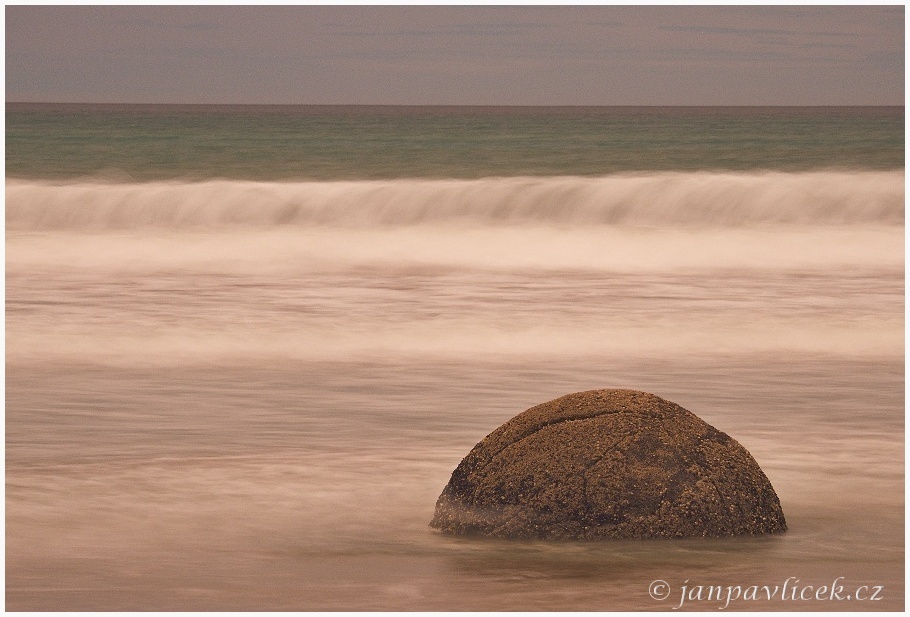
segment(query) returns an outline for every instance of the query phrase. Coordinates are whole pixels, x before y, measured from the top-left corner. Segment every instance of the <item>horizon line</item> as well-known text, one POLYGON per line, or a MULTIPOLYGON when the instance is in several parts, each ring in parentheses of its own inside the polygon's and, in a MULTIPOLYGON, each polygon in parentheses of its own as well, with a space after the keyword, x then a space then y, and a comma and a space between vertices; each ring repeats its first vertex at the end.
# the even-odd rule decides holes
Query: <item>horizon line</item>
POLYGON ((831 103, 815 104, 642 104, 539 104, 435 103, 233 103, 141 102, 79 101, 12 101, 6 100, 5 105, 94 105, 127 106, 152 106, 267 107, 392 107, 461 108, 701 108, 712 107, 735 108, 825 108, 868 107, 905 107, 905 103, 893 104, 878 103, 874 104, 835 104, 831 103))

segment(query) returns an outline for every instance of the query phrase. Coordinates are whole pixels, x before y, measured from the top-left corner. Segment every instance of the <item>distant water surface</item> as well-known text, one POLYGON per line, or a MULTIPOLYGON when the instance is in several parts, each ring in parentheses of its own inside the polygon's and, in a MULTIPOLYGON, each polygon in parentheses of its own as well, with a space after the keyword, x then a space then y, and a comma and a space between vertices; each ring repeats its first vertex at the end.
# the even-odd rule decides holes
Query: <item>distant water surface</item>
POLYGON ((425 107, 331 106, 61 105, 6 104, 7 177, 68 178, 97 174, 136 179, 221 177, 262 180, 311 179, 468 178, 533 175, 596 176, 626 171, 774 170, 799 171, 822 168, 885 169, 903 168, 903 107, 824 108, 630 107, 425 107))

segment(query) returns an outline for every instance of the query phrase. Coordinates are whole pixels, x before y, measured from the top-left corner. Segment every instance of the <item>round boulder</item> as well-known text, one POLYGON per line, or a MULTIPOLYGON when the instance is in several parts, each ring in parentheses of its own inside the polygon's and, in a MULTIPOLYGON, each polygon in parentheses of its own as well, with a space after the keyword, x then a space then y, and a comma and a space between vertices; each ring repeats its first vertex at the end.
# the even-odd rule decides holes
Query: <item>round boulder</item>
POLYGON ((680 406, 649 393, 631 390, 596 390, 567 395, 532 408, 511 419, 481 441, 459 464, 438 500, 431 526, 447 533, 508 538, 547 539, 620 539, 666 537, 708 537, 776 533, 786 531, 786 523, 776 492, 752 456, 739 443, 680 406))

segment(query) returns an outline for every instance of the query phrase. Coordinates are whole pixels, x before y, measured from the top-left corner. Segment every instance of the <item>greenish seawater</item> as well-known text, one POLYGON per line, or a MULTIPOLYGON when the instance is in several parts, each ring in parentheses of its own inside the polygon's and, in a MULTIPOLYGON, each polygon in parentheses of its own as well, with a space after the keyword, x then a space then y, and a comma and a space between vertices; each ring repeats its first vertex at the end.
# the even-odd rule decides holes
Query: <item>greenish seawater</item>
POLYGON ((526 175, 600 175, 626 171, 683 170, 773 170, 796 171, 822 168, 891 169, 903 167, 903 108, 885 107, 851 108, 579 108, 355 107, 64 105, 6 104, 6 153, 7 177, 62 178, 103 175, 140 180, 170 178, 315 179, 369 179, 411 177, 467 178, 526 175))

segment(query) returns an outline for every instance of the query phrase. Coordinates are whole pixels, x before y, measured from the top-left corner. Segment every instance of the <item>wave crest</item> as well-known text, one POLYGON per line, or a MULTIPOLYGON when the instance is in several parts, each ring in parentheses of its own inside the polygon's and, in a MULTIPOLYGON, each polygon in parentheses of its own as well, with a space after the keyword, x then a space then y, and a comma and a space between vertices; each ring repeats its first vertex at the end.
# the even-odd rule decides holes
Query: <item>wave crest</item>
POLYGON ((900 171, 721 173, 697 172, 595 177, 519 177, 470 180, 405 179, 384 181, 268 182, 225 180, 124 183, 91 181, 57 182, 8 179, 6 186, 6 225, 11 230, 75 229, 192 228, 302 226, 363 227, 435 224, 468 226, 552 225, 569 227, 586 225, 729 227, 800 224, 821 225, 873 224, 902 225, 904 221, 904 173, 900 171))

